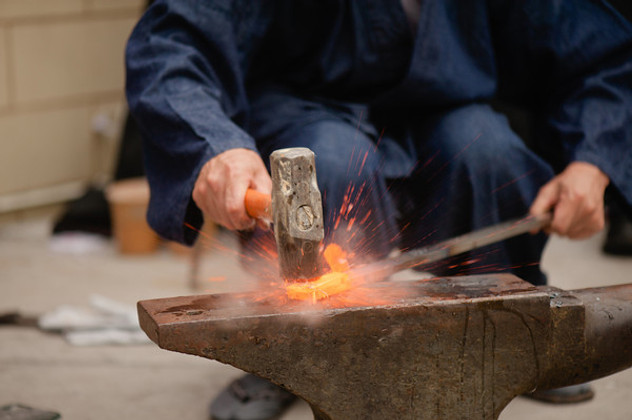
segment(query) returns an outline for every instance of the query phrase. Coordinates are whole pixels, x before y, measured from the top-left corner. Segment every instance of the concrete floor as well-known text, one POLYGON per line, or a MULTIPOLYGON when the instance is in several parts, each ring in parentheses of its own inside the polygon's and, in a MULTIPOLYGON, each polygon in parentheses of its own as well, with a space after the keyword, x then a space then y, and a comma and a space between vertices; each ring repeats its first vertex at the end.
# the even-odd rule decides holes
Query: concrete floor
MULTIPOLYGON (((16 402, 60 412, 64 419, 114 419, 197 420, 206 418, 208 402, 230 380, 240 375, 240 371, 213 361, 165 351, 152 344, 122 346, 72 347, 59 335, 41 332, 37 329, 1 326, 0 331, 0 405, 16 402)), ((19 309, 22 313, 37 315, 63 304, 88 305, 89 296, 96 293, 133 306, 137 300, 188 294, 193 294, 187 282, 189 265, 187 258, 164 249, 149 256, 120 256, 112 243, 99 252, 83 255, 76 255, 53 252, 49 247, 50 216, 0 225, 0 312, 19 309)), ((632 258, 605 257, 600 251, 602 236, 587 241, 572 242, 555 238, 549 243, 543 263, 553 286, 569 289, 632 282, 632 258)), ((632 419, 632 369, 593 383, 597 396, 593 401, 572 406, 556 407, 517 397, 502 414, 501 420, 540 419, 632 419)), ((251 279, 240 269, 232 252, 209 247, 204 256, 203 274, 209 276, 225 276, 227 281, 204 284, 201 292, 225 292, 247 288, 251 279)), ((304 420, 313 418, 307 405, 301 402, 292 407, 282 420, 304 420)), ((230 249, 235 249, 234 238, 219 234, 218 239, 230 249)))

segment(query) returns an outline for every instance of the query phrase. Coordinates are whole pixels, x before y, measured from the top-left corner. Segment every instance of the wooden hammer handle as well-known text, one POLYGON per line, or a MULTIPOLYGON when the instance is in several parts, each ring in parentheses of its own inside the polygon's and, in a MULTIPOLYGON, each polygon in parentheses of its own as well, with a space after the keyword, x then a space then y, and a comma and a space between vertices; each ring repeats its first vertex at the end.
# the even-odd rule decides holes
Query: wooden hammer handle
POLYGON ((271 207, 271 196, 267 194, 251 189, 247 189, 244 202, 247 214, 251 217, 257 219, 272 220, 271 207))

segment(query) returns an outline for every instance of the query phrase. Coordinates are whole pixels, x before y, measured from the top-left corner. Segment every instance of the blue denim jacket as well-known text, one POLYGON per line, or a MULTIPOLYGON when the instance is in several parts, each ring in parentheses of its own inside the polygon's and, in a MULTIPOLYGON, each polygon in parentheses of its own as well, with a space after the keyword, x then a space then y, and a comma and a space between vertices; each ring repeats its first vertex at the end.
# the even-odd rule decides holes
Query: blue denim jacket
POLYGON ((132 33, 126 51, 128 103, 144 135, 145 164, 152 191, 148 221, 165 238, 191 244, 196 234, 183 226, 186 221, 198 227, 202 218, 190 195, 199 170, 208 159, 231 148, 257 149, 250 132, 250 103, 257 90, 269 84, 282 86, 301 95, 369 105, 378 112, 400 116, 472 103, 501 99, 530 109, 537 114, 541 130, 537 146, 558 169, 574 159, 593 163, 608 175, 618 191, 632 204, 632 26, 603 1, 569 0, 423 0, 416 34, 412 34, 399 0, 158 0, 144 15, 132 33))

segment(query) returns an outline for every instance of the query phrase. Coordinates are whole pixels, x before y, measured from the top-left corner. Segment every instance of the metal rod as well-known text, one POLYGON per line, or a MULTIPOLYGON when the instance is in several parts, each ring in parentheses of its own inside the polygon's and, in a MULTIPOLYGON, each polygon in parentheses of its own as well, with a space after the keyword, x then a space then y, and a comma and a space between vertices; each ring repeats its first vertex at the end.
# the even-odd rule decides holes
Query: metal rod
POLYGON ((453 238, 447 240, 434 245, 413 250, 388 259, 351 269, 351 276, 362 278, 369 281, 374 280, 379 280, 403 270, 421 266, 495 243, 529 232, 541 229, 550 224, 552 217, 551 213, 538 216, 529 215, 504 222, 453 238))

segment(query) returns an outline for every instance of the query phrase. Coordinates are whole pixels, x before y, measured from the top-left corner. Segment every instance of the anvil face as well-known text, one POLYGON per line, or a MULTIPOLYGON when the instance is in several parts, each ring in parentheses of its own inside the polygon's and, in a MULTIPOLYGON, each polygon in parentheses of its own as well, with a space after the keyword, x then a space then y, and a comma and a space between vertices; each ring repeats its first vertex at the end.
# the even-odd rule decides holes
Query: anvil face
MULTIPOLYGON (((446 418, 495 419, 512 398, 541 386, 562 386, 612 372, 612 367, 595 368, 595 362, 608 348, 591 347, 585 332, 588 316, 581 297, 552 288, 535 287, 510 275, 459 277, 409 283, 374 285, 373 291, 356 300, 341 295, 315 304, 288 301, 253 294, 190 296, 139 302, 139 314, 141 325, 150 338, 163 348, 218 360, 271 380, 305 399, 312 407, 317 419, 402 418, 437 419, 446 418)), ((626 340, 632 340, 632 327, 626 332, 617 328, 626 340)), ((592 329, 600 330, 599 323, 591 321, 592 329)), ((627 354, 632 361, 632 349, 627 354)))
POLYGON ((501 296, 505 298, 510 295, 537 291, 536 287, 513 276, 504 275, 474 276, 407 283, 381 283, 361 288, 357 296, 352 292, 330 298, 316 303, 290 300, 285 297, 282 290, 275 294, 249 293, 185 296, 141 302, 141 307, 151 313, 153 318, 159 325, 175 323, 184 323, 200 321, 210 322, 224 320, 235 320, 241 318, 277 316, 284 314, 303 314, 311 316, 323 316, 334 313, 384 306, 400 307, 412 305, 428 305, 457 303, 474 299, 488 299, 501 296))

